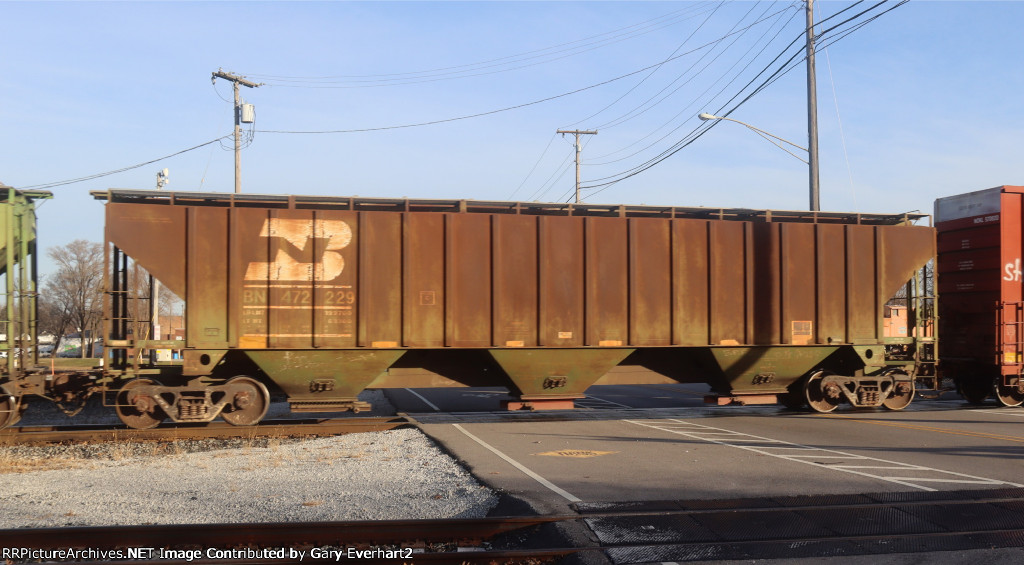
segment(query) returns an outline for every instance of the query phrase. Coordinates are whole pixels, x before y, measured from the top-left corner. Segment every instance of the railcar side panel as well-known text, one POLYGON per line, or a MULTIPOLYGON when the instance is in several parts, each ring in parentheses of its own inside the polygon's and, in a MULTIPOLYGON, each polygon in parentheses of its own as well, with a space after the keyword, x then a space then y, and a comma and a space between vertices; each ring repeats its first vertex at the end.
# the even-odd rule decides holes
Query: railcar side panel
POLYGON ((782 298, 781 284, 782 280, 781 270, 783 266, 781 256, 780 231, 783 225, 774 223, 765 223, 752 225, 754 238, 753 261, 754 297, 753 296, 754 339, 755 343, 783 343, 782 312, 781 302, 782 298))
POLYGON ((709 293, 710 345, 736 345, 745 343, 746 325, 747 266, 747 232, 748 224, 744 222, 720 222, 711 221, 710 225, 709 244, 709 293))
POLYGON ((488 347, 491 343, 491 318, 490 219, 487 215, 463 214, 447 214, 446 219, 447 224, 446 243, 446 345, 452 347, 488 347))
POLYGON ((402 344, 402 232, 402 219, 400 215, 360 212, 359 221, 360 231, 358 240, 359 250, 359 283, 357 287, 358 307, 358 332, 357 347, 394 348, 402 344))
POLYGON ((837 225, 818 225, 816 245, 816 289, 817 329, 815 336, 815 343, 848 343, 845 324, 847 295, 846 282, 847 278, 846 263, 844 256, 845 246, 845 227, 837 225))
POLYGON ((711 343, 710 330, 710 297, 709 222, 702 220, 678 219, 673 221, 673 254, 672 277, 673 281, 674 333, 677 337, 675 345, 692 346, 706 346, 711 343))
POLYGON ((446 256, 445 245, 446 217, 440 214, 409 213, 404 215, 403 260, 404 295, 403 306, 403 346, 408 347, 443 347, 445 343, 445 313, 446 309, 445 260, 446 256))
POLYGON ((629 273, 628 260, 629 254, 627 225, 616 218, 599 218, 589 217, 584 219, 586 248, 585 252, 586 278, 584 300, 585 308, 586 346, 615 347, 626 345, 629 339, 629 273))
POLYGON ((497 216, 493 216, 493 248, 492 252, 493 276, 493 337, 491 345, 495 347, 536 347, 538 343, 538 296, 534 282, 538 278, 537 245, 537 217, 511 215, 497 216))
POLYGON ((229 302, 227 272, 224 266, 228 264, 227 227, 229 210, 222 208, 196 208, 189 209, 186 217, 189 235, 186 241, 187 256, 193 259, 187 262, 185 300, 189 307, 186 313, 186 344, 190 347, 208 349, 228 347, 228 331, 229 323, 226 306, 229 302))
POLYGON ((630 262, 630 346, 666 346, 671 344, 671 331, 673 304, 671 291, 672 253, 670 234, 670 220, 637 218, 629 220, 630 262))
POLYGON ((815 343, 816 325, 816 282, 817 266, 815 248, 815 224, 781 224, 781 248, 784 259, 782 269, 782 317, 784 324, 781 343, 800 345, 815 343))
POLYGON ((877 277, 875 271, 876 260, 875 229, 865 226, 846 226, 846 259, 848 308, 847 313, 847 330, 848 340, 854 343, 876 341, 879 337, 877 314, 879 299, 876 295, 877 287, 877 277))
POLYGON ((584 340, 584 239, 583 217, 540 216, 539 221, 539 259, 538 264, 539 280, 536 284, 525 280, 522 284, 533 286, 539 293, 539 345, 549 347, 581 347, 584 340))

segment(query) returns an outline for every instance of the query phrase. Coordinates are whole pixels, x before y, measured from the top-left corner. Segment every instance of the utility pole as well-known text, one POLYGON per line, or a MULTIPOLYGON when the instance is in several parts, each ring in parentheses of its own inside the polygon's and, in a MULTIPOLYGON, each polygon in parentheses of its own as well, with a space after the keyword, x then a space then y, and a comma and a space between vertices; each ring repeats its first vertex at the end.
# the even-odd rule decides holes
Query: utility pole
POLYGON ((575 203, 581 203, 580 194, 581 179, 580 176, 581 154, 582 148, 580 142, 580 135, 595 135, 599 132, 595 130, 588 131, 576 130, 557 130, 556 133, 567 134, 575 134, 575 142, 576 156, 575 160, 576 172, 575 197, 575 203))
POLYGON ((813 0, 806 0, 806 28, 807 42, 806 46, 807 68, 808 125, 808 151, 810 203, 810 211, 816 211, 820 210, 819 201, 818 137, 816 90, 814 21, 813 14, 813 0))
POLYGON ((251 88, 259 87, 263 83, 255 83, 247 80, 243 77, 219 69, 217 72, 212 73, 211 81, 215 83, 217 78, 221 78, 232 82, 234 95, 234 143, 235 165, 235 182, 234 193, 240 193, 240 143, 242 115, 241 101, 239 91, 239 85, 245 86, 251 88))

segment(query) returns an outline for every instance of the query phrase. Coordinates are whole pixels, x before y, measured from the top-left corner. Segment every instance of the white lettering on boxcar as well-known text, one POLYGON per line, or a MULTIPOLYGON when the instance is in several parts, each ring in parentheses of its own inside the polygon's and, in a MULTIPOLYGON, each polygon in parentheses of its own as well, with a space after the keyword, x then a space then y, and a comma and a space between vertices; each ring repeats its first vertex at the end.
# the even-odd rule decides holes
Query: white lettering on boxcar
POLYGON ((1014 262, 1006 264, 1004 268, 1005 273, 1003 280, 1007 281, 1018 282, 1021 280, 1021 259, 1017 258, 1014 262))
POLYGON ((345 262, 339 251, 349 245, 352 239, 352 230, 346 222, 339 220, 315 220, 271 218, 265 221, 260 233, 260 237, 275 237, 284 239, 300 250, 304 250, 311 239, 326 239, 322 254, 318 261, 311 263, 300 262, 283 249, 278 250, 273 262, 249 262, 244 280, 273 281, 329 281, 338 277, 344 270, 345 262))

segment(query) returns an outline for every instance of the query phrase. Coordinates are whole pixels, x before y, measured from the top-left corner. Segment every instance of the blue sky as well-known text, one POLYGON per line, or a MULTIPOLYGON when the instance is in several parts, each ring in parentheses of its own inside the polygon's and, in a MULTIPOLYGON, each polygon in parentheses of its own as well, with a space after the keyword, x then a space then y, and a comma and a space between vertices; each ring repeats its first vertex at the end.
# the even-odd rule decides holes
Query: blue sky
MULTIPOLYGON (((571 138, 554 135, 558 128, 598 129, 599 135, 585 137, 583 186, 599 185, 649 161, 702 127, 697 113, 722 111, 749 80, 803 31, 802 2, 575 2, 74 2, 0 2, 5 38, 0 66, 0 181, 16 187, 31 187, 128 167, 213 140, 232 132, 231 85, 209 78, 219 67, 267 84, 241 93, 256 109, 255 136, 242 153, 243 192, 500 200, 566 200, 573 186, 571 138), (272 133, 383 128, 454 118, 522 105, 623 77, 550 101, 478 117, 425 126, 347 133, 272 133)), ((1023 2, 918 1, 896 8, 817 54, 822 210, 877 212, 931 211, 934 198, 1005 184, 1024 184, 1021 136, 1024 130, 1023 2)), ((661 163, 612 185, 583 191, 587 202, 793 209, 807 208, 807 166, 736 123, 721 122, 661 163)), ((57 197, 40 209, 43 249, 79 238, 102 241, 102 204, 91 199, 89 190, 154 187, 158 169, 170 168, 171 190, 233 191, 233 157, 228 139, 166 160, 99 179, 52 188, 57 197)), ((807 144, 805 70, 801 64, 735 109, 730 116, 802 145, 807 144)), ((819 1, 819 21, 854 3, 819 1)), ((851 15, 876 3, 866 2, 845 13, 851 15)))

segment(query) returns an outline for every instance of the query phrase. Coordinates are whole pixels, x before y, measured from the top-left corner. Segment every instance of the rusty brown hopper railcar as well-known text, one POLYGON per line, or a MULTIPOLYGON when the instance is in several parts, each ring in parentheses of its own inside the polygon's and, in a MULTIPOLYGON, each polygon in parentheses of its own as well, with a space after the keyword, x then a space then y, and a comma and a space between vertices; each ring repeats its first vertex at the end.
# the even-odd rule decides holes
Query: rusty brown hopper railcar
POLYGON ((507 387, 525 406, 568 405, 594 383, 708 382, 717 394, 740 402, 806 398, 816 410, 830 410, 844 398, 858 405, 904 406, 911 399, 920 356, 887 356, 886 344, 915 345, 915 338, 883 338, 883 305, 935 255, 935 230, 912 224, 928 216, 784 212, 697 208, 215 194, 116 190, 92 193, 106 202, 106 241, 110 253, 108 371, 114 382, 137 378, 120 394, 119 411, 137 427, 166 416, 178 420, 223 417, 244 424, 259 418, 267 387, 286 393, 294 411, 361 409, 356 396, 366 388, 486 385, 507 387), (128 256, 186 301, 186 334, 179 368, 148 364, 145 349, 174 345, 153 340, 133 313, 128 256))

